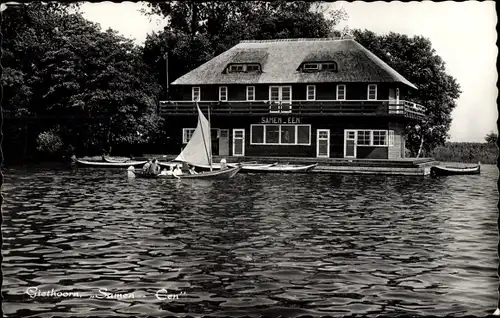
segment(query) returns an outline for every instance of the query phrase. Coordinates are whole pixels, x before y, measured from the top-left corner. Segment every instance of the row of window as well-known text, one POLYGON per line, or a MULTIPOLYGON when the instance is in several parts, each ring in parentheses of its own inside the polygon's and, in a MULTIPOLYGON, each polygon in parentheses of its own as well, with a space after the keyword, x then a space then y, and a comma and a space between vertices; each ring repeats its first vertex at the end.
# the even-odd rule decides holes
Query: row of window
POLYGON ((394 130, 350 130, 345 133, 347 134, 346 139, 349 140, 356 140, 357 146, 394 146, 394 130))
POLYGON ((250 134, 251 138, 250 143, 252 145, 310 145, 311 143, 310 137, 311 133, 311 125, 250 125, 250 134))
MULTIPOLYGON (((292 98, 292 86, 269 86, 269 101, 278 101, 291 102, 292 98)), ((342 84, 336 85, 336 100, 346 100, 346 85, 342 84)), ((306 100, 311 101, 316 100, 316 85, 307 85, 306 90, 306 100)), ((368 84, 367 100, 377 100, 377 84, 368 84)), ((228 101, 228 86, 219 86, 219 101, 228 101)), ((255 101, 255 86, 246 86, 246 101, 255 101)), ((192 87, 192 101, 201 101, 201 91, 200 87, 192 87)), ((396 96, 399 97, 399 89, 396 89, 396 96)))
MULTIPOLYGON (((287 124, 275 125, 254 124, 250 126, 250 145, 311 145, 311 125, 291 125, 287 124)), ((394 130, 348 130, 346 133, 346 139, 356 141, 357 146, 394 146, 394 130)), ((185 145, 190 139, 196 128, 183 128, 182 135, 182 141, 185 145)), ((228 129, 212 129, 212 134, 218 137, 228 137, 228 129)))

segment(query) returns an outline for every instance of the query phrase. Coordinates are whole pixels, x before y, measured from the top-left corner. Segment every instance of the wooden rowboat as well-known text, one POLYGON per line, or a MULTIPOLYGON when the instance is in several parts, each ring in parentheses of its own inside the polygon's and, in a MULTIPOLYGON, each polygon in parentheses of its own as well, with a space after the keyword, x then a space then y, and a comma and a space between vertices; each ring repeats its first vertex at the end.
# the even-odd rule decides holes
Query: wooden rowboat
POLYGON ((478 165, 466 167, 446 166, 435 166, 431 167, 431 175, 435 176, 454 175, 471 175, 480 174, 480 163, 476 164, 478 165))
POLYGON ((312 171, 318 164, 316 163, 309 165, 273 165, 268 167, 256 166, 252 167, 248 165, 244 170, 248 172, 261 173, 304 173, 312 171))
POLYGON ((110 157, 104 156, 103 159, 105 162, 112 163, 121 163, 134 161, 127 157, 110 157))
POLYGON ((120 168, 132 166, 144 165, 148 161, 140 161, 118 162, 110 162, 90 161, 82 160, 78 159, 75 159, 75 162, 79 165, 90 167, 114 168, 120 168))

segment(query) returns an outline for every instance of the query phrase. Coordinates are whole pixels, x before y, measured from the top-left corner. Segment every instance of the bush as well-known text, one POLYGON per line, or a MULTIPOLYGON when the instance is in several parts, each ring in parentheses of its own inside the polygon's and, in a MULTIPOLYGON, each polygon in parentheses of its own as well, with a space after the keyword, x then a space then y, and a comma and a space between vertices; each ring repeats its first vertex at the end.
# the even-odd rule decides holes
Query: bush
POLYGON ((51 130, 49 131, 43 132, 38 135, 37 140, 37 149, 38 151, 50 154, 55 154, 59 152, 62 148, 63 146, 63 142, 61 138, 55 131, 51 130))
POLYGON ((444 145, 436 147, 432 153, 432 157, 439 161, 452 162, 477 163, 479 161, 485 164, 496 164, 498 155, 498 149, 495 144, 487 143, 473 143, 455 142, 451 142, 444 145))

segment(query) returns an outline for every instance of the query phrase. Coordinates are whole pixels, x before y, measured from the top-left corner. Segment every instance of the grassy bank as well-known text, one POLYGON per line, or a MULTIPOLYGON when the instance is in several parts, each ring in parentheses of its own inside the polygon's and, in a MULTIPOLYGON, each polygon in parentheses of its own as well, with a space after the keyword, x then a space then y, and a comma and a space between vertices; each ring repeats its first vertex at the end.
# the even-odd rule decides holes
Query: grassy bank
POLYGON ((495 144, 487 143, 476 143, 454 142, 450 142, 442 146, 436 147, 432 153, 432 155, 437 161, 452 162, 477 163, 479 161, 485 164, 496 164, 499 150, 495 144))

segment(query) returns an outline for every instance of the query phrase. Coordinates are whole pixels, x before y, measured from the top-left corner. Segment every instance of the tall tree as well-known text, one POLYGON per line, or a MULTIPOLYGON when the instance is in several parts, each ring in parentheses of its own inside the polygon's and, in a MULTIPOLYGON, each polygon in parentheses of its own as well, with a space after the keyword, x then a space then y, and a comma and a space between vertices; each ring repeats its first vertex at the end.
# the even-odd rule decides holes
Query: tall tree
POLYGON ((20 8, 18 14, 4 14, 6 22, 2 27, 5 35, 3 64, 5 71, 2 81, 4 88, 4 103, 7 115, 11 118, 24 118, 53 119, 38 121, 38 130, 60 135, 67 146, 72 143, 80 152, 97 151, 118 144, 134 144, 147 142, 159 126, 161 119, 156 115, 156 111, 160 89, 157 80, 142 59, 142 48, 135 46, 132 41, 118 35, 115 31, 109 30, 102 32, 97 24, 85 20, 79 13, 71 12, 63 7, 45 6, 40 3, 33 3, 20 8))
POLYGON ((356 41, 361 44, 418 87, 418 91, 410 92, 409 99, 423 105, 427 108, 426 120, 419 124, 411 124, 406 127, 407 145, 413 156, 420 156, 423 150, 428 153, 438 145, 443 145, 448 137, 448 133, 451 123, 451 113, 456 106, 456 101, 461 93, 460 87, 455 78, 446 73, 445 63, 432 47, 430 40, 421 36, 410 37, 392 32, 386 35, 379 35, 367 30, 353 30, 352 33, 356 41))

